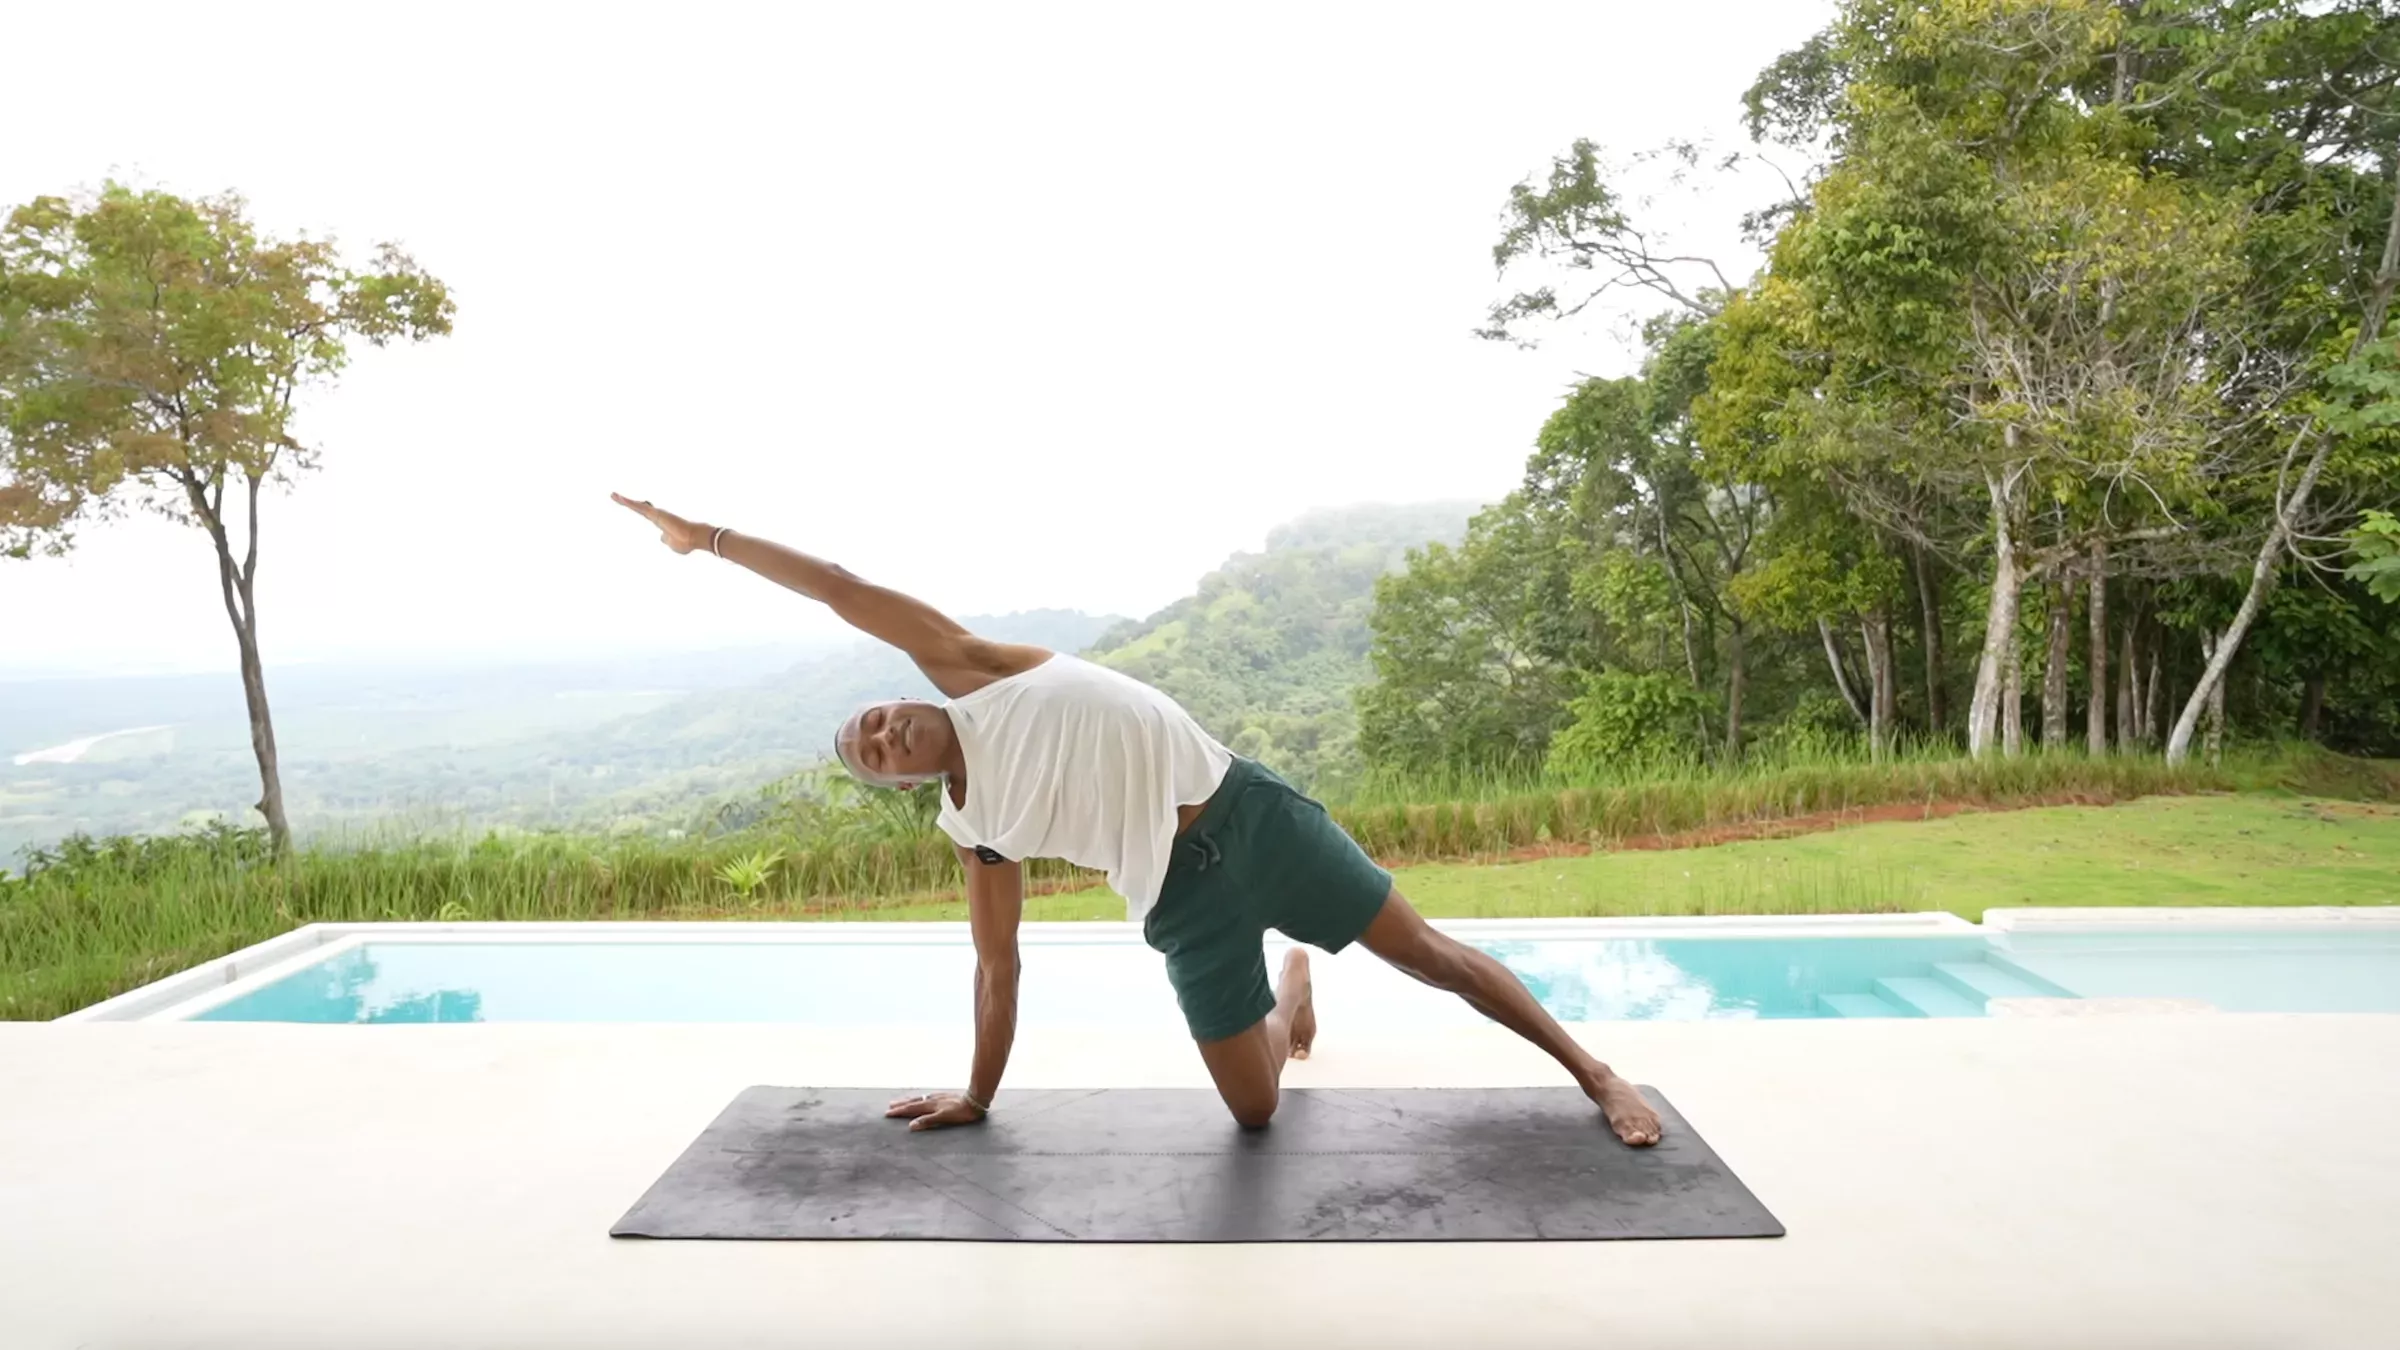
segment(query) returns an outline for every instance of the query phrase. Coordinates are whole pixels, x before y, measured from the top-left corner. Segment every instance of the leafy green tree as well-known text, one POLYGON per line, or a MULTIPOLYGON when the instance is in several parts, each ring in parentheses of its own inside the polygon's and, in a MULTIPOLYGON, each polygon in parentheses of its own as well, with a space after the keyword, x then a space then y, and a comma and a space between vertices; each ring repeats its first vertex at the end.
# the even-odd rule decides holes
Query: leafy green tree
POLYGON ((1810 401, 1813 420, 1838 424, 1868 461, 1950 500, 1980 497, 1991 573, 1968 739, 1974 753, 2019 748, 2019 614, 2026 588, 2053 578, 2045 727, 2063 740, 2068 615, 2064 575, 2081 561, 2096 569, 2125 546, 2185 539, 2207 525, 2229 443, 2254 432, 2261 400, 2280 392, 2273 363, 2254 364, 2258 335, 2244 317, 2243 215, 2223 193, 2144 169, 2126 116, 2134 90, 2092 74, 2125 65, 2126 11, 2086 0, 2015 0, 2007 3, 1852 4, 1819 51, 1762 81, 1752 98, 1762 127, 1832 126, 1840 155, 1776 246, 1777 273, 1801 291, 1802 341, 1823 369, 1810 401), (1793 72, 1842 70, 1841 94, 1820 105, 1825 82, 1793 72), (1902 444, 1904 453, 1877 461, 1877 445, 1902 444), (2062 98, 2082 82, 2098 92, 2062 98))
POLYGON ((2348 567, 2346 574, 2353 579, 2364 583, 2375 598, 2390 603, 2400 603, 2400 519, 2383 510, 2367 510, 2349 536, 2351 551, 2358 560, 2348 567))
POLYGON ((1867 735, 1870 753, 1879 760, 1891 751, 1897 730, 1897 680, 1893 657, 1891 612, 1904 582, 1901 567, 1867 528, 1822 491, 1799 489, 1776 519, 1766 562, 1736 584, 1744 606, 1767 622, 1786 631, 1814 630, 1823 647, 1836 691, 1867 735), (1856 626, 1865 660, 1863 676, 1853 674, 1846 656, 1847 641, 1836 633, 1856 626))
MULTIPOLYGON (((1518 498, 1528 510, 1551 522, 1556 538, 1551 565, 1568 575, 1569 614, 1585 628, 1587 639, 1572 657, 1581 670, 1610 666, 1645 672, 1679 666, 1695 690, 1707 687, 1710 672, 1720 668, 1715 635, 1719 612, 1715 558, 1701 525, 1714 523, 1689 447, 1676 438, 1681 412, 1661 408, 1654 361, 1641 377, 1580 382, 1542 425, 1518 498)), ((1705 721, 1706 710, 1695 705, 1694 716, 1705 721)))
POLYGON ((302 391, 330 384, 346 363, 352 341, 419 340, 449 331, 453 307, 446 288, 395 247, 384 245, 363 270, 345 267, 328 241, 271 239, 258 233, 236 197, 193 200, 112 185, 86 201, 44 196, 13 210, 0 233, 0 551, 17 557, 68 550, 80 525, 131 509, 151 510, 204 531, 214 555, 224 607, 234 630, 262 792, 258 805, 279 851, 290 845, 262 665, 255 595, 262 491, 316 465, 317 449, 295 438, 294 407, 302 391))
POLYGON ((1411 555, 1404 570, 1377 581, 1371 652, 1375 681, 1358 692, 1359 748, 1371 766, 1415 770, 1452 766, 1521 765, 1539 761, 1577 686, 1589 627, 1575 617, 1570 578, 1554 565, 1560 537, 1556 521, 1531 514, 1514 494, 1476 516, 1457 549, 1437 544, 1411 555))
POLYGON ((2391 434, 2400 418, 2400 401, 2392 397, 2400 355, 2381 333, 2395 288, 2400 285, 2400 144, 2392 153, 2393 195, 2386 209, 2389 223, 2381 258, 2366 291, 2363 313, 2345 358, 2324 371, 2321 396, 2291 439, 2275 471, 2270 503, 2271 521, 2253 559, 2244 598, 2223 631, 2211 636, 2209 661, 2170 734, 2165 751, 2171 763, 2187 756, 2194 727, 2221 683, 2234 656, 2280 578, 2284 562, 2298 551, 2313 494, 2329 472, 2375 480, 2400 470, 2400 439, 2391 434))
POLYGON ((1900 718, 1897 614, 1913 596, 1928 731, 1945 732, 1947 651, 1974 656, 1966 741, 1975 754, 2022 752, 2030 671, 2038 670, 2043 741, 2067 741, 2079 665, 2087 744, 2107 749, 2113 683, 2117 745, 2183 747, 2198 709, 2220 736, 2243 623, 2271 617, 2276 649, 2250 660, 2233 712, 2280 718, 2340 693, 2342 708, 2381 706, 2373 673, 2385 623, 2343 603, 2258 605, 2279 575, 2373 561, 2299 557, 2299 544, 2357 546, 2360 506, 2383 506, 2400 471, 2400 350, 2376 339, 2389 291, 2400 13, 2368 0, 1847 0, 1833 25, 1765 71, 1746 101, 1754 134, 1808 150, 1819 166, 1744 223, 1772 240, 1766 270, 1741 284, 1645 227, 1595 144, 1581 141, 1511 193, 1494 258, 1509 286, 1479 332, 1513 342, 1613 297, 1655 300, 1640 377, 1580 383, 1544 424, 1523 482, 1455 556, 1430 557, 1388 585, 1377 640, 1422 662, 1412 674, 1386 664, 1376 740, 1418 757, 1529 747, 1575 723, 1568 699, 1588 674, 1680 674, 1724 709, 1727 750, 1738 749, 1754 679, 1772 688, 1756 714, 1822 740, 1814 719, 1847 709, 1880 752, 1900 718), (1791 696, 1804 666, 1842 697, 1791 696), (2182 725, 2165 736, 2161 711, 2189 691, 2182 725), (2231 574, 2258 558, 2247 600, 2231 574))
POLYGON ((1673 674, 1606 671, 1585 677, 1582 693, 1569 704, 1567 723, 1550 742, 1545 766, 1552 775, 1568 781, 1587 781, 1700 759, 1705 745, 1692 731, 1702 710, 1699 692, 1673 674))

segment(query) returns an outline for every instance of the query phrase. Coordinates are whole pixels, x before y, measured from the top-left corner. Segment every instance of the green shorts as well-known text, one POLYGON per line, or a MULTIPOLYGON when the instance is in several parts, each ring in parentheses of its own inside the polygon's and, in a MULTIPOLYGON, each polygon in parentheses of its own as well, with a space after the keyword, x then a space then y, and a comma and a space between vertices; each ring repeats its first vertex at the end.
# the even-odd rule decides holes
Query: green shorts
POLYGON ((1143 929, 1146 942, 1165 955, 1167 972, 1192 1035, 1203 1043, 1232 1037, 1260 1021, 1275 1005, 1262 948, 1267 929, 1336 953, 1363 933, 1391 891, 1392 879, 1330 817, 1324 808, 1262 765, 1237 756, 1196 821, 1175 840, 1170 868, 1143 929))

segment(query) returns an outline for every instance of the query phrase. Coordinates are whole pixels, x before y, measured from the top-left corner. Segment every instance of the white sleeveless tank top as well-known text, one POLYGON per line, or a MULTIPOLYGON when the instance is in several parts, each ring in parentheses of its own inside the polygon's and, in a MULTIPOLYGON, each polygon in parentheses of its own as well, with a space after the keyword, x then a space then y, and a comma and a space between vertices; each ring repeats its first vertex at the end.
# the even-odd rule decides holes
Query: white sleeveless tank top
POLYGON ((1109 885, 1126 899, 1129 921, 1140 922, 1154 905, 1169 867, 1179 806, 1207 801, 1231 764, 1231 755, 1168 696, 1125 675, 1065 654, 945 703, 967 768, 966 805, 956 806, 945 785, 937 822, 964 849, 986 848, 1009 860, 1048 856, 1106 873, 1109 885))

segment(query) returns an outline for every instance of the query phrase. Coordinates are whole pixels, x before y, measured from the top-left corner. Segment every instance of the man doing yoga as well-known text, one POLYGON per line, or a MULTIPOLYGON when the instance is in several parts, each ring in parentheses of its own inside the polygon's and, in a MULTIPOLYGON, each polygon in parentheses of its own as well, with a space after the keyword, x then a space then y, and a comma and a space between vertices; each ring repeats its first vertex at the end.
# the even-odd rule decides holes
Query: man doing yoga
POLYGON ((849 717, 837 734, 834 750, 852 776, 870 786, 905 789, 940 780, 939 823, 962 861, 976 961, 976 1044, 966 1090, 902 1099, 889 1109, 916 1129, 973 1123, 988 1114, 1014 1040, 1023 859, 1048 856, 1104 872, 1151 946, 1165 955, 1168 976, 1199 1053, 1236 1122, 1263 1127, 1275 1113, 1283 1063, 1309 1055, 1317 1032, 1306 951, 1294 946, 1271 989, 1263 949, 1268 928, 1335 954, 1354 941, 1420 982, 1451 992, 1557 1059, 1628 1145, 1657 1143, 1661 1120, 1635 1087, 1575 1042, 1501 962, 1432 928, 1323 808, 1261 765, 1230 753, 1163 692, 1070 655, 980 638, 926 604, 796 550, 614 496, 656 527, 676 554, 710 553, 826 605, 846 623, 906 653, 947 700, 878 702, 849 717))

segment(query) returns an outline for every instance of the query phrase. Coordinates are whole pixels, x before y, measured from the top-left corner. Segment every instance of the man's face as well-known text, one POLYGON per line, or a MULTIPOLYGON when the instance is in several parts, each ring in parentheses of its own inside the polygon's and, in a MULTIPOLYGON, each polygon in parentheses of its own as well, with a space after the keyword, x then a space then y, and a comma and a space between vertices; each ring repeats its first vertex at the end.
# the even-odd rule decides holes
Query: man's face
POLYGON ((937 706, 920 701, 900 700, 872 704, 850 717, 837 735, 837 751, 854 778, 879 787, 911 787, 940 776, 951 744, 951 728, 947 714, 937 706))

